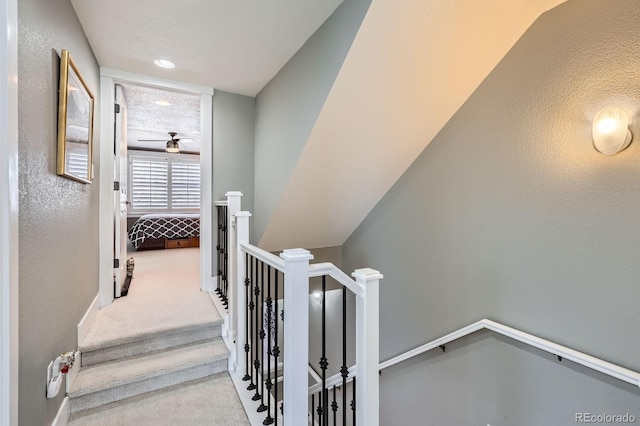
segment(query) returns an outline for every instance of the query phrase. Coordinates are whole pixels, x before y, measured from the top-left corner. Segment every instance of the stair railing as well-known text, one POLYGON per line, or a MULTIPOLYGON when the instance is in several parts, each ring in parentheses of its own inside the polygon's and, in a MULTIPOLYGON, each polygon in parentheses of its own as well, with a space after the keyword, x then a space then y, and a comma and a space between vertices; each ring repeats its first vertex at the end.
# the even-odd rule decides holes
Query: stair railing
MULTIPOLYGON (((353 373, 358 376, 349 407, 360 425, 378 426, 379 381, 378 376, 379 352, 379 282, 382 276, 378 271, 366 268, 353 271, 355 281, 330 263, 310 265, 313 255, 305 249, 286 249, 278 256, 249 244, 249 212, 237 211, 232 214, 235 261, 231 268, 234 278, 230 288, 237 314, 229 321, 237 332, 235 336, 235 352, 232 356, 232 370, 248 384, 247 389, 255 392, 252 398, 258 406, 256 411, 265 413, 264 425, 277 424, 279 416, 276 408, 279 400, 278 377, 273 368, 283 361, 283 402, 281 408, 283 423, 287 425, 303 425, 309 422, 309 277, 323 277, 323 297, 326 293, 325 280, 328 275, 342 285, 344 297, 349 290, 356 296, 356 311, 355 356, 357 367, 353 373), (279 324, 281 319, 283 324, 281 331, 279 324)), ((328 391, 320 393, 323 424, 328 424, 328 391)), ((324 350, 325 327, 323 323, 323 353, 320 362, 322 373, 321 383, 327 385, 325 371, 328 364, 324 350)), ((344 354, 341 371, 349 376, 344 354)), ((343 332, 343 354, 346 349, 346 337, 343 332)), ((342 409, 346 412, 346 401, 343 394, 342 409)), ((335 415, 336 400, 331 405, 335 415)), ((346 330, 346 323, 343 319, 343 329, 346 330)))
MULTIPOLYGON (((449 343, 481 330, 486 329, 546 352, 558 357, 559 361, 566 359, 635 386, 640 386, 640 373, 587 354, 550 341, 508 326, 489 319, 483 319, 412 349, 379 364, 379 371, 381 371, 419 355, 437 348, 444 349, 445 345, 449 343)), ((316 383, 309 387, 308 394, 313 395, 323 389, 329 389, 334 386, 349 383, 356 379, 357 364, 349 367, 349 374, 345 382, 340 374, 336 374, 327 379, 324 385, 315 379, 316 383)))

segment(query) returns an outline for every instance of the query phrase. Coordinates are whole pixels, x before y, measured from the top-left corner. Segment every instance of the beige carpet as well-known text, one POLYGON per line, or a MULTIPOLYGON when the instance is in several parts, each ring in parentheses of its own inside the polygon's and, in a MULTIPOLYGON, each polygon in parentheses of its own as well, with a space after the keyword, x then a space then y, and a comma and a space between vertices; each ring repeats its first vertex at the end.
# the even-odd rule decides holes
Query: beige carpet
POLYGON ((68 426, 206 426, 223 426, 250 425, 248 420, 229 376, 225 373, 219 375, 167 389, 142 395, 122 402, 109 405, 81 417, 71 422, 68 426))
POLYGON ((112 304, 101 309, 82 344, 81 348, 90 348, 130 341, 133 337, 141 334, 156 333, 166 330, 210 323, 221 320, 209 295, 200 291, 199 275, 199 248, 180 248, 182 249, 154 250, 129 253, 129 257, 135 257, 135 268, 128 296, 114 300, 112 304))

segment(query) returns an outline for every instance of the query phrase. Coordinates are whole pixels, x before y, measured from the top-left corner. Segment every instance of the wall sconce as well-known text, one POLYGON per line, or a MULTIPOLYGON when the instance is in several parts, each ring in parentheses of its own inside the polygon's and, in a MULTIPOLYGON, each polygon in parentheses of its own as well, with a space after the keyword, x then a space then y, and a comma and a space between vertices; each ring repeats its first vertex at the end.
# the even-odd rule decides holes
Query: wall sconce
POLYGON ((319 305, 322 304, 323 299, 323 295, 322 291, 318 290, 314 290, 316 291, 313 291, 312 296, 315 303, 319 305))
POLYGON ((593 120, 592 130, 594 143, 594 147, 600 152, 605 155, 613 155, 623 150, 628 147, 632 139, 632 134, 628 127, 628 118, 626 114, 622 109, 615 107, 605 107, 596 114, 593 120))

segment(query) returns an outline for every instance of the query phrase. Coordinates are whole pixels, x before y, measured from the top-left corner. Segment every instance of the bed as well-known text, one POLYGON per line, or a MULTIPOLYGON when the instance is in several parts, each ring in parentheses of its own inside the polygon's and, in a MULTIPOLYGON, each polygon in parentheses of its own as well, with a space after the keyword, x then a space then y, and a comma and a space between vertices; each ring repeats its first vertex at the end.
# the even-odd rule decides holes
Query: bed
POLYGON ((149 214, 141 216, 128 231, 128 237, 132 244, 136 250, 190 247, 199 246, 200 220, 200 214, 149 214))

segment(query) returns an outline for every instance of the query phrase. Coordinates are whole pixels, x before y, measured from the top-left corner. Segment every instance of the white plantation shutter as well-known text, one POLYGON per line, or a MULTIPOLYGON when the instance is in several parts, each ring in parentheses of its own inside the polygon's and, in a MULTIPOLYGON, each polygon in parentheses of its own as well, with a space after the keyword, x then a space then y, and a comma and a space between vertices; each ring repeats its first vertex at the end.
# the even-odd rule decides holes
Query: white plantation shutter
POLYGON ((67 158, 66 162, 68 166, 68 173, 72 175, 80 177, 84 179, 89 179, 88 164, 88 154, 86 150, 68 150, 66 153, 67 158))
POLYGON ((168 189, 169 167, 167 159, 161 158, 150 158, 131 156, 130 192, 131 202, 133 210, 166 210, 168 207, 168 189))
POLYGON ((129 197, 131 213, 150 213, 195 212, 199 210, 200 204, 200 163, 198 157, 184 155, 176 156, 163 153, 133 154, 129 156, 130 171, 129 178, 129 197))
POLYGON ((171 205, 172 209, 188 209, 199 208, 200 204, 200 166, 199 162, 193 161, 186 161, 172 161, 171 166, 171 205))

